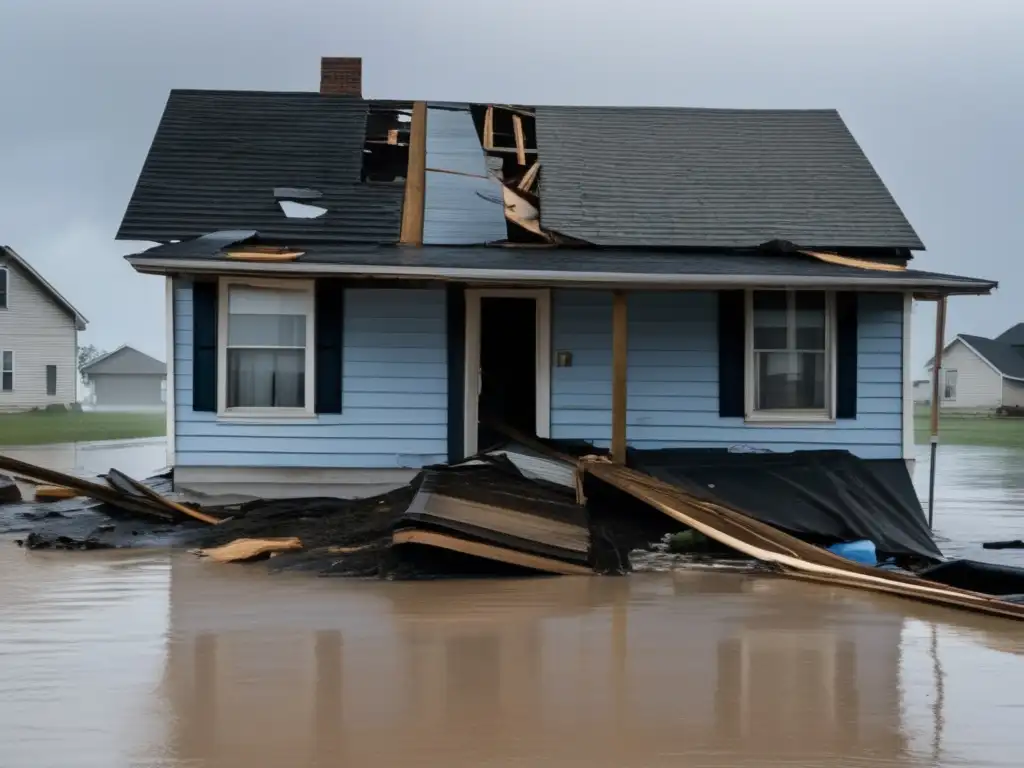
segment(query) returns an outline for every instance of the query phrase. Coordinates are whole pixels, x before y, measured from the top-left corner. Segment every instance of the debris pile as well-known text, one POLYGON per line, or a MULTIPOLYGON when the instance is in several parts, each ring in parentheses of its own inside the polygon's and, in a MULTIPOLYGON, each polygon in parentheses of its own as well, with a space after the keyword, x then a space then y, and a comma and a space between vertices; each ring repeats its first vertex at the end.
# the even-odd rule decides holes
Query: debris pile
POLYGON ((165 478, 142 484, 112 469, 101 483, 57 473, 0 456, 0 470, 65 488, 100 503, 77 511, 49 508, 74 501, 55 502, 29 519, 31 534, 21 542, 27 548, 87 549, 159 542, 188 548, 219 563, 266 559, 273 570, 307 570, 324 575, 403 579, 539 573, 569 575, 654 570, 696 565, 774 573, 836 586, 852 587, 1023 620, 1024 570, 944 564, 926 528, 919 526, 920 508, 900 510, 900 479, 885 482, 885 471, 871 479, 853 457, 812 452, 802 457, 711 455, 706 452, 631 456, 631 464, 648 466, 650 473, 613 463, 589 446, 558 445, 529 438, 515 441, 456 465, 425 468, 410 485, 371 499, 308 498, 252 501, 228 506, 197 506, 172 500, 158 490, 165 478), (71 533, 83 513, 108 520, 83 537, 71 533), (841 556, 843 540, 860 546, 857 559, 841 556), (873 527, 874 540, 863 539, 864 527, 873 527), (788 487, 796 487, 798 495, 787 499, 788 487), (886 560, 874 563, 875 550, 886 560), (804 538, 792 533, 807 528, 804 538))

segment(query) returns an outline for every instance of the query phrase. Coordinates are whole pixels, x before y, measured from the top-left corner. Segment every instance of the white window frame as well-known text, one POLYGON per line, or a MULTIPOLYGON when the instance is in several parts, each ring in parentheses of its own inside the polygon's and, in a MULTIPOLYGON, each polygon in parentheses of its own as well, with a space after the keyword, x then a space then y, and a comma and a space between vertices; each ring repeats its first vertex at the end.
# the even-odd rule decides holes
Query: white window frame
POLYGON ((943 375, 943 383, 942 400, 948 402, 955 402, 957 398, 958 374, 958 369, 942 369, 943 375), (950 374, 953 374, 953 379, 952 386, 950 383, 950 374), (952 394, 950 397, 950 388, 952 388, 952 394))
POLYGON ((746 421, 758 424, 830 423, 835 421, 836 393, 836 355, 835 332, 836 316, 835 295, 833 291, 822 290, 784 289, 780 291, 789 294, 804 292, 824 293, 825 299, 825 333, 826 387, 825 396, 826 404, 824 409, 756 410, 756 371, 754 349, 754 293, 776 290, 772 289, 747 289, 745 293, 746 334, 745 341, 745 401, 746 421))
POLYGON ((217 343, 218 365, 218 418, 244 420, 315 419, 315 280, 245 278, 221 277, 218 282, 218 334, 217 343), (282 290, 306 294, 307 301, 304 408, 277 407, 263 408, 227 407, 228 371, 227 361, 228 345, 229 297, 230 288, 235 286, 282 290))
POLYGON ((0 393, 12 392, 16 391, 17 385, 16 371, 17 367, 15 350, 0 350, 0 393), (11 389, 3 389, 3 374, 7 371, 3 366, 4 357, 9 353, 10 354, 11 364, 10 370, 11 378, 11 389))
POLYGON ((0 306, 0 311, 8 310, 10 305, 11 285, 11 273, 8 267, 4 266, 0 266, 0 273, 3 273, 3 284, 4 290, 2 295, 3 299, 3 303, 0 306))

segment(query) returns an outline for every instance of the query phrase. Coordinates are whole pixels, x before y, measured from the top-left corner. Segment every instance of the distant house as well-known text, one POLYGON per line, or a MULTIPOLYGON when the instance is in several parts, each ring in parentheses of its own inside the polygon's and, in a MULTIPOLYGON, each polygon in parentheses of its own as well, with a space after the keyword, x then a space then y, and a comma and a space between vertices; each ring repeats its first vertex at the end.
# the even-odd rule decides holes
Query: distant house
MULTIPOLYGON (((1024 323, 1019 323, 993 339, 961 333, 944 348, 940 374, 940 402, 943 407, 984 410, 995 409, 1003 406, 1024 407, 1024 323)), ((933 359, 925 367, 932 376, 933 359)))
POLYGON ((363 496, 405 483, 427 464, 460 460, 495 440, 495 421, 538 437, 588 440, 624 461, 626 448, 747 447, 770 450, 847 449, 864 459, 912 460, 914 449, 910 327, 914 295, 987 294, 995 282, 910 269, 922 243, 836 110, 785 110, 570 107, 363 99, 358 59, 324 59, 320 93, 172 90, 117 237, 160 244, 127 257, 138 272, 166 277, 170 366, 168 446, 177 486, 270 495, 324 492, 363 496))
POLYGON ((158 409, 164 406, 166 380, 166 364, 127 345, 124 345, 91 361, 81 368, 82 375, 91 392, 90 404, 97 409, 133 410, 138 409, 158 409))
POLYGON ((913 398, 916 403, 928 403, 931 399, 931 384, 930 379, 919 379, 913 381, 913 398))
POLYGON ((0 411, 17 411, 54 405, 66 405, 76 402, 77 368, 77 333, 85 329, 88 320, 21 256, 10 247, 0 245, 0 411))

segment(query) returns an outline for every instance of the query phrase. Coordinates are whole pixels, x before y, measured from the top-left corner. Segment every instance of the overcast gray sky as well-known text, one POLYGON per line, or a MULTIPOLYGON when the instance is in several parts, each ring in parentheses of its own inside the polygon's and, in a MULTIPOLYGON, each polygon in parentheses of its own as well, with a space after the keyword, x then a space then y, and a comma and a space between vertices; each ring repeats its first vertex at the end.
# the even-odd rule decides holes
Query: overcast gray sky
MULTIPOLYGON (((133 246, 113 239, 171 87, 316 91, 320 55, 361 55, 363 59, 366 96, 536 103, 742 107, 836 107, 841 113, 928 247, 914 266, 1000 280, 996 297, 952 299, 949 331, 993 335, 1024 318, 1024 283, 1018 261, 1024 204, 1024 3, 1014 0, 521 0, 501 3, 480 0, 290 0, 0 0, 0 240, 25 256, 92 321, 81 341, 110 349, 124 342, 164 357, 163 280, 134 274, 121 257, 133 246)), ((915 363, 928 357, 934 311, 923 304, 915 311, 915 363)))

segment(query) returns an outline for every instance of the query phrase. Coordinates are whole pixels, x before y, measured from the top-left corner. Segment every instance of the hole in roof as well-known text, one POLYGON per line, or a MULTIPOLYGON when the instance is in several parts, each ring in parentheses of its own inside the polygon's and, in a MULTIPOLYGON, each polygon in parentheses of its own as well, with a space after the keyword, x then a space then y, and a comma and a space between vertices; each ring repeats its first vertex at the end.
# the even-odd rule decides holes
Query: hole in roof
POLYGON ((327 213, 327 209, 322 207, 288 200, 279 200, 278 203, 287 218, 294 219, 307 219, 318 218, 327 213))

